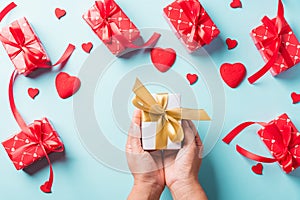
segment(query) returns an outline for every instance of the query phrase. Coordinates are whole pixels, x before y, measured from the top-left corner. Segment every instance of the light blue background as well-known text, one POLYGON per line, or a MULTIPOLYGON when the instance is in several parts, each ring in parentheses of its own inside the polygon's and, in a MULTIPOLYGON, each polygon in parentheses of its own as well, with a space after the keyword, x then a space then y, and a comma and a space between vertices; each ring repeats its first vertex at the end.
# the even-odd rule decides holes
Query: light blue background
MULTIPOLYGON (((70 199, 74 200, 86 198, 93 199, 125 199, 132 186, 132 175, 113 170, 102 165, 90 156, 83 147, 76 132, 73 118, 72 103, 72 98, 61 100, 55 91, 54 82, 57 71, 53 71, 33 79, 25 78, 19 78, 15 85, 16 102, 27 123, 46 115, 53 121, 66 146, 66 159, 54 163, 55 179, 53 194, 47 195, 40 192, 38 188, 48 175, 48 168, 44 168, 32 176, 20 171, 15 170, 2 147, 0 155, 0 198, 10 200, 21 199, 70 199), (27 96, 27 87, 39 87, 40 93, 34 101, 27 96)), ((252 173, 251 166, 256 163, 247 160, 236 153, 234 144, 228 146, 219 141, 211 153, 204 159, 200 173, 200 180, 210 199, 230 199, 234 200, 245 199, 300 199, 300 191, 299 170, 290 175, 284 174, 277 164, 264 164, 264 175, 258 176, 252 173)), ((77 48, 64 70, 73 75, 78 73, 82 64, 88 56, 80 47, 83 42, 92 41, 95 47, 102 44, 80 17, 95 1, 86 1, 32 0, 30 1, 14 1, 19 5, 2 22, 1 27, 22 16, 26 16, 39 36, 52 60, 57 60, 69 42, 75 44, 77 48), (55 16, 53 11, 57 6, 67 10, 67 15, 59 21, 55 16)), ((299 105, 292 105, 290 97, 290 93, 294 91, 300 92, 299 71, 299 65, 275 79, 269 73, 261 79, 256 85, 250 85, 246 80, 236 89, 232 89, 224 85, 226 94, 226 117, 222 137, 236 125, 247 120, 268 121, 286 111, 299 128, 299 105)), ((277 0, 262 0, 242 1, 243 9, 230 9, 230 0, 201 0, 203 5, 221 31, 220 39, 224 41, 228 36, 239 40, 239 46, 229 52, 223 44, 213 51, 216 41, 206 48, 218 67, 225 62, 243 62, 247 68, 248 75, 253 73, 264 64, 249 35, 250 30, 260 24, 260 19, 265 15, 272 17, 276 15, 277 5, 277 0)), ((162 16, 162 9, 172 0, 117 0, 118 3, 139 28, 170 28, 162 16)), ((4 49, 0 48, 1 61, 0 108, 1 113, 0 140, 4 140, 10 135, 20 131, 10 111, 7 94, 8 83, 13 67, 4 49)), ((251 127, 240 137, 234 141, 248 148, 265 155, 269 155, 264 146, 255 133, 257 127, 251 127)), ((300 2, 296 0, 284 0, 286 18, 298 37, 300 37, 299 16, 300 2)), ((160 199, 171 199, 170 195, 166 190, 160 199)), ((10 2, 6 0, 1 2, 1 8, 10 2)))

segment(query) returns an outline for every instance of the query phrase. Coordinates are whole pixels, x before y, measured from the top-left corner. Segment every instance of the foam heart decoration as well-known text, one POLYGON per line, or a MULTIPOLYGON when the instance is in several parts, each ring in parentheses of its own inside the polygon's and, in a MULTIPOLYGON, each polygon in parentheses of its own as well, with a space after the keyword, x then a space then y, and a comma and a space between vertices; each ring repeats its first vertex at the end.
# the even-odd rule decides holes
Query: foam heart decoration
POLYGON ((39 94, 39 89, 35 88, 28 88, 28 92, 27 90, 29 96, 33 99, 39 94))
POLYGON ((42 185, 40 187, 41 191, 43 191, 45 193, 51 193, 51 187, 48 181, 47 181, 42 185))
POLYGON ((232 88, 236 88, 243 80, 244 79, 246 74, 246 70, 245 66, 241 63, 235 63, 233 64, 225 63, 221 65, 220 69, 220 73, 222 78, 227 85, 232 88))
POLYGON ((240 0, 233 0, 230 4, 231 7, 234 8, 242 8, 242 4, 240 0))
POLYGON ((173 65, 176 59, 176 51, 170 48, 163 49, 163 48, 156 47, 151 50, 151 59, 154 66, 161 72, 165 72, 169 70, 173 65))
POLYGON ((262 175, 263 167, 264 166, 260 163, 257 164, 253 166, 251 167, 253 168, 251 168, 254 173, 258 175, 262 175))
POLYGON ((71 96, 77 92, 79 90, 81 83, 80 79, 74 76, 70 76, 70 75, 64 72, 60 72, 56 77, 55 83, 58 94, 61 98, 65 99, 71 96))
POLYGON ((300 101, 300 94, 298 94, 294 92, 290 94, 292 95, 291 96, 293 103, 294 104, 299 103, 300 101))
POLYGON ((186 77, 188 80, 190 84, 191 85, 192 85, 197 82, 198 79, 198 75, 196 74, 192 74, 188 73, 186 76, 186 77))
POLYGON ((59 19, 65 16, 66 15, 66 11, 64 9, 56 8, 55 10, 55 14, 58 19, 59 19))
POLYGON ((228 38, 226 40, 227 47, 228 45, 228 50, 230 50, 236 47, 238 44, 237 40, 232 39, 228 38))
POLYGON ((82 44, 82 48, 86 53, 90 53, 91 49, 92 51, 93 45, 91 42, 87 42, 89 43, 84 43, 82 44))

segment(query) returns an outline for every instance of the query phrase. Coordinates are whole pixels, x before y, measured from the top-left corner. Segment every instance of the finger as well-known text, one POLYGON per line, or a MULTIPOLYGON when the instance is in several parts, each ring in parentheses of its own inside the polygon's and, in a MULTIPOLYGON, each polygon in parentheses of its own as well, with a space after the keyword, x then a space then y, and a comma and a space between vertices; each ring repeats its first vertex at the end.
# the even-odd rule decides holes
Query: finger
POLYGON ((142 151, 141 142, 141 137, 140 120, 141 114, 139 110, 135 110, 133 116, 132 120, 128 134, 126 146, 126 150, 127 152, 138 153, 142 151))
POLYGON ((182 126, 184 133, 185 137, 184 135, 184 143, 183 147, 185 147, 193 143, 194 143, 195 139, 195 135, 194 135, 193 131, 189 125, 189 124, 188 120, 182 120, 182 126))

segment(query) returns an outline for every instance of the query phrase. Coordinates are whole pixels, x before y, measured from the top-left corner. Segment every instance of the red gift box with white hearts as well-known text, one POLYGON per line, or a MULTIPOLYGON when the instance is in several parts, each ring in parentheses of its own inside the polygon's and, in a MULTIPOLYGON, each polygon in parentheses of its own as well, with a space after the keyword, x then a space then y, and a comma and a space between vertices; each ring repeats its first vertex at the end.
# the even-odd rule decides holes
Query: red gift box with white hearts
POLYGON ((19 170, 24 168, 30 165, 45 156, 45 152, 48 154, 52 152, 59 152, 63 151, 64 147, 63 143, 59 136, 50 123, 46 117, 40 120, 36 120, 31 124, 28 127, 32 135, 27 133, 23 131, 11 137, 2 143, 2 144, 6 151, 9 157, 12 161, 16 169, 19 170))
POLYGON ((296 127, 290 119, 285 113, 268 123, 260 122, 246 122, 241 124, 232 130, 223 140, 224 142, 228 144, 245 128, 251 125, 256 124, 263 126, 258 132, 258 134, 262 140, 269 150, 273 158, 269 158, 257 155, 246 150, 238 145, 236 147, 237 151, 244 156, 255 161, 269 163, 278 162, 282 169, 287 173, 289 173, 300 166, 300 134, 296 127))
MULTIPOLYGON (((286 49, 293 63, 289 64, 288 64, 284 58, 281 52, 279 52, 275 62, 272 66, 270 70, 271 74, 275 76, 287 70, 295 65, 300 62, 300 44, 298 40, 293 31, 285 19, 283 25, 284 29, 285 29, 283 34, 281 35, 282 41, 281 46, 286 49)), ((265 62, 268 62, 272 56, 273 55, 273 51, 271 50, 272 46, 267 44, 263 45, 262 42, 267 40, 268 39, 272 40, 271 39, 275 36, 273 32, 269 31, 269 30, 265 25, 261 25, 256 28, 252 30, 251 35, 253 39, 255 44, 262 56, 265 62)), ((276 23, 276 18, 272 19, 272 23, 276 23)))
POLYGON ((123 41, 119 40, 126 40, 126 43, 131 43, 137 40, 140 36, 140 32, 137 28, 115 1, 111 0, 103 0, 99 1, 96 1, 94 5, 82 16, 83 18, 88 24, 96 34, 113 54, 118 55, 124 52, 127 48, 123 41), (120 35, 123 37, 120 39, 120 35))
POLYGON ((168 22, 171 28, 172 28, 176 35, 182 42, 190 53, 205 45, 209 44, 212 40, 218 36, 220 32, 208 14, 202 6, 198 0, 177 0, 172 3, 163 9, 164 15, 168 22))
POLYGON ((42 44, 25 17, 23 17, 17 20, 16 20, 7 26, 3 27, 0 33, 0 39, 6 51, 19 74, 23 74, 26 76, 39 67, 43 67, 48 66, 49 68, 50 60, 42 44))

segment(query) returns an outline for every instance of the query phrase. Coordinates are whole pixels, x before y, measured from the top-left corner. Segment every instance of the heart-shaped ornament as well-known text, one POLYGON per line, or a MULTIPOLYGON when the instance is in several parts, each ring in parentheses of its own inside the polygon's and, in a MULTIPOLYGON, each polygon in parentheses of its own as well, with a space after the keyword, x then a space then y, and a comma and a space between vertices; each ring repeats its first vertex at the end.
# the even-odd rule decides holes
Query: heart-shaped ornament
POLYGON ((300 94, 298 94, 294 92, 290 94, 292 95, 291 96, 293 103, 294 104, 299 103, 300 101, 300 94))
POLYGON ((264 166, 260 163, 257 164, 253 166, 251 167, 253 168, 251 168, 254 173, 258 175, 262 175, 263 167, 264 166))
POLYGON ((154 66, 161 72, 165 72, 169 70, 173 65, 176 59, 176 51, 170 48, 163 49, 163 48, 156 47, 151 50, 151 60, 154 66))
POLYGON ((81 85, 81 83, 80 79, 74 76, 70 76, 70 75, 64 72, 60 72, 56 77, 55 83, 58 94, 62 99, 65 99, 71 96, 76 93, 79 89, 81 85))
POLYGON ((84 43, 82 44, 82 48, 86 53, 90 53, 91 49, 92 51, 93 45, 91 42, 87 42, 89 43, 84 43))
POLYGON ((55 14, 58 19, 60 19, 66 15, 66 11, 64 9, 56 8, 55 10, 55 14))
POLYGON ((48 181, 47 181, 42 185, 40 187, 41 191, 43 191, 45 193, 51 193, 51 186, 52 188, 51 183, 50 185, 48 181))
POLYGON ((242 4, 240 0, 233 0, 230 4, 231 8, 242 8, 242 4))
POLYGON ((227 38, 226 41, 226 45, 227 43, 228 50, 230 50, 236 47, 238 44, 237 40, 231 39, 232 38, 227 38))
POLYGON ((33 99, 39 94, 39 89, 35 88, 28 88, 28 90, 27 91, 29 96, 33 99))
POLYGON ((191 86, 192 85, 196 83, 198 79, 198 75, 196 74, 192 74, 188 73, 186 76, 186 77, 188 80, 191 86))
POLYGON ((241 63, 236 63, 232 64, 228 63, 225 63, 221 65, 220 69, 220 73, 223 80, 228 86, 232 88, 236 88, 242 82, 246 75, 246 70, 245 66, 241 63))

